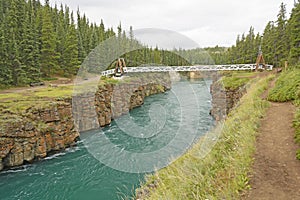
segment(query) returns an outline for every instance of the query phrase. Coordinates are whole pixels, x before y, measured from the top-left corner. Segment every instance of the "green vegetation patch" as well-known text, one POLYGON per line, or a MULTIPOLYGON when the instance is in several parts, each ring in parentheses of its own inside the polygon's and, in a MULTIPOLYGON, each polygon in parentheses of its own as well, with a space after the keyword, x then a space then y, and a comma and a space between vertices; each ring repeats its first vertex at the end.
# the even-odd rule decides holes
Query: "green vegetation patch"
MULTIPOLYGON (((148 190, 150 195, 147 199, 212 199, 237 199, 240 193, 249 187, 248 180, 248 176, 253 160, 253 155, 255 148, 255 141, 260 120, 264 115, 268 105, 267 101, 261 99, 260 97, 270 81, 270 78, 254 79, 249 86, 247 94, 243 96, 238 107, 233 110, 225 122, 221 131, 221 135, 217 141, 213 149, 203 158, 203 149, 205 152, 205 136, 184 155, 165 168, 152 175, 147 176, 145 184, 137 193, 143 193, 143 191, 148 190), (149 185, 157 185, 154 190, 149 185)), ((206 141, 212 141, 210 138, 206 141)))
POLYGON ((16 93, 6 93, 0 94, 0 113, 5 113, 10 112, 16 114, 21 114, 27 110, 28 109, 34 107, 44 107, 55 101, 56 101, 57 98, 62 98, 71 97, 72 92, 73 90, 73 86, 62 86, 60 87, 52 88, 50 87, 34 89, 29 89, 16 93))
POLYGON ((69 86, 68 86, 50 87, 41 89, 34 91, 32 96, 34 97, 41 98, 47 97, 48 98, 68 97, 70 97, 73 91, 73 85, 69 86))
POLYGON ((110 84, 116 84, 120 81, 110 78, 105 78, 98 83, 90 82, 80 85, 76 86, 72 85, 52 87, 32 88, 25 89, 21 90, 16 90, 14 93, 12 88, 12 92, 2 93, 0 95, 0 112, 2 115, 6 115, 5 113, 23 114, 27 109, 35 107, 39 108, 48 106, 52 103, 58 100, 62 100, 71 97, 74 91, 74 87, 78 87, 78 91, 84 91, 85 88, 90 88, 88 84, 93 85, 97 84, 101 85, 110 84))
MULTIPOLYGON (((300 107, 299 107, 296 112, 295 117, 293 124, 294 127, 296 132, 295 136, 295 140, 297 144, 300 144, 300 107)), ((298 160, 299 159, 300 161, 300 149, 299 149, 296 154, 298 160)))
POLYGON ((233 90, 238 88, 246 84, 250 79, 248 78, 231 77, 225 77, 223 78, 222 79, 223 87, 226 89, 231 89, 233 90))
MULTIPOLYGON (((120 79, 115 79, 104 76, 102 76, 100 81, 99 84, 100 85, 102 86, 106 84, 114 84, 114 85, 119 83, 123 81, 123 79, 118 80, 120 79)), ((126 80, 125 78, 124 80, 126 80)))
POLYGON ((276 83, 275 87, 271 90, 268 96, 268 100, 279 102, 283 102, 300 99, 300 69, 293 68, 295 69, 289 70, 287 71, 282 73, 277 80, 276 83))
POLYGON ((250 80, 256 76, 258 72, 244 71, 226 71, 221 73, 222 77, 223 76, 220 80, 220 81, 225 89, 232 90, 234 90, 247 84, 250 80))

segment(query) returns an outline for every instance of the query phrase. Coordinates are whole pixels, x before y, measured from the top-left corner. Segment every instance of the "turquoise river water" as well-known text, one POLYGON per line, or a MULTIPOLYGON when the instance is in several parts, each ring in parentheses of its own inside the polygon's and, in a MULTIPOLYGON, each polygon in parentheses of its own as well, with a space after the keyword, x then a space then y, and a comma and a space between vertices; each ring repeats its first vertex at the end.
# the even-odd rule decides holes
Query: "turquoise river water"
MULTIPOLYGON (((133 194, 135 189, 143 179, 145 173, 126 172, 126 168, 122 171, 110 167, 103 164, 90 153, 85 144, 85 139, 81 139, 76 146, 37 162, 1 172, 0 175, 0 200, 66 200, 92 200, 96 199, 103 200, 125 199, 133 194)), ((133 137, 125 133, 118 125, 118 121, 113 121, 111 125, 100 130, 85 134, 102 134, 114 144, 128 151, 139 152, 150 152, 162 148, 170 143, 176 134, 180 134, 191 126, 188 121, 197 121, 195 140, 208 131, 213 126, 214 122, 209 113, 211 106, 211 96, 208 89, 211 81, 198 80, 196 81, 181 81, 172 85, 172 90, 165 93, 151 96, 146 98, 144 104, 140 107, 131 110, 129 114, 120 118, 130 117, 133 122, 140 127, 146 126, 154 120, 150 113, 155 111, 152 105, 159 105, 159 110, 164 110, 164 116, 160 116, 164 119, 165 123, 159 125, 164 127, 159 131, 150 137, 145 138, 141 137, 133 137), (194 107, 193 115, 188 116, 186 120, 181 120, 181 115, 186 113, 182 112, 182 104, 194 107), (192 105, 196 103, 191 99, 197 99, 197 105, 192 105), (184 93, 186 91, 193 91, 193 93, 184 93), (182 98, 177 97, 183 93, 182 98)), ((105 154, 111 150, 105 148, 101 154, 105 154)), ((117 162, 120 166, 123 162, 117 162)), ((130 161, 130 157, 126 162, 130 161)))

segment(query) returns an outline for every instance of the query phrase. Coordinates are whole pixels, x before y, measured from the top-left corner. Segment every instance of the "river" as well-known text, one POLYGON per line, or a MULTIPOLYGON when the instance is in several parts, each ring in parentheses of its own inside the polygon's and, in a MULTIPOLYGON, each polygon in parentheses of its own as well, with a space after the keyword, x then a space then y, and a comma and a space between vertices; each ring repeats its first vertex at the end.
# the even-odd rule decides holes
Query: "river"
MULTIPOLYGON (((119 166, 112 168, 101 163, 97 157, 93 156, 86 146, 86 138, 78 142, 76 147, 69 148, 65 151, 51 156, 37 162, 1 172, 0 175, 0 200, 14 200, 18 199, 27 200, 61 200, 82 200, 90 200, 99 199, 108 200, 121 199, 132 195, 135 189, 143 179, 146 173, 136 173, 117 170, 119 166)), ((129 114, 121 117, 120 120, 113 121, 111 125, 99 130, 93 131, 84 134, 95 134, 100 133, 117 146, 122 147, 123 150, 137 152, 149 152, 160 149, 169 144, 176 135, 185 130, 179 127, 190 127, 189 121, 190 117, 197 121, 196 132, 196 139, 205 133, 213 126, 214 122, 209 113, 211 106, 211 96, 209 93, 209 87, 210 81, 198 80, 196 81, 181 81, 172 85, 172 90, 162 94, 153 95, 146 98, 144 104, 140 107, 131 110, 129 114), (130 116, 131 121, 140 127, 144 127, 150 124, 153 119, 150 110, 155 111, 152 105, 158 105, 159 110, 164 110, 165 115, 163 116, 165 123, 161 125, 162 129, 150 137, 145 138, 141 137, 133 137, 125 133, 119 124, 130 116), (182 113, 182 99, 178 98, 178 94, 189 90, 188 88, 192 89, 193 93, 183 95, 185 101, 192 106, 197 114, 196 116, 191 115, 184 120, 179 120, 182 113), (197 106, 192 99, 191 95, 195 96, 197 100, 197 106)), ((110 149, 104 150, 102 154, 110 152, 110 149)))

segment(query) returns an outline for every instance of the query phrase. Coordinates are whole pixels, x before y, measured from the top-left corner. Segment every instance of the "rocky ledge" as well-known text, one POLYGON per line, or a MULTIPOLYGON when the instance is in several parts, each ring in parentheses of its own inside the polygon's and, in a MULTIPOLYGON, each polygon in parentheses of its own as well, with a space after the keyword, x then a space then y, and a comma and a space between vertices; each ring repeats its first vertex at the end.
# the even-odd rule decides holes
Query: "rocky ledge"
POLYGON ((218 80, 213 80, 213 82, 211 86, 210 85, 210 90, 212 97, 212 108, 210 112, 211 115, 218 121, 225 119, 226 117, 229 113, 239 101, 242 96, 246 93, 246 87, 243 85, 235 89, 228 88, 224 88, 223 84, 218 80))
MULTIPOLYGON (((32 162, 45 157, 52 152, 59 151, 75 144, 80 135, 79 132, 93 129, 110 124, 111 120, 124 114, 129 112, 130 109, 142 105, 145 97, 150 95, 164 92, 170 88, 170 83, 169 79, 162 75, 158 77, 156 74, 155 78, 146 78, 147 80, 140 78, 118 84, 106 84, 100 85, 95 93, 86 93, 78 95, 76 97, 57 100, 45 107, 27 109, 25 115, 15 115, 11 113, 14 117, 7 120, 0 127, 0 170, 32 162)), ((5 114, 10 115, 10 113, 5 114)))

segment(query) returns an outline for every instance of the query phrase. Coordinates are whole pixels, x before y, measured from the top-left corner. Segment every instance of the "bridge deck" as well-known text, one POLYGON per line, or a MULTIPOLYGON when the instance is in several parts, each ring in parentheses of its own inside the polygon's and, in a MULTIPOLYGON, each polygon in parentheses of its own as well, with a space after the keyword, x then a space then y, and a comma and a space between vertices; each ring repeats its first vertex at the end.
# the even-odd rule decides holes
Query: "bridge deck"
MULTIPOLYGON (((190 71, 229 71, 250 70, 255 70, 256 68, 256 64, 237 64, 233 65, 206 65, 186 66, 159 66, 139 67, 130 67, 124 68, 124 72, 131 73, 145 72, 143 73, 151 72, 169 72, 173 71, 177 72, 190 71)), ((112 70, 107 70, 102 72, 101 75, 105 76, 114 74, 115 73, 115 69, 110 69, 112 70)), ((271 65, 266 65, 266 69, 268 70, 272 70, 273 66, 271 65)))

